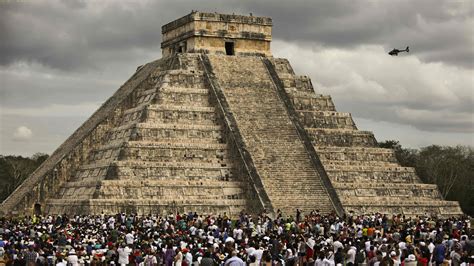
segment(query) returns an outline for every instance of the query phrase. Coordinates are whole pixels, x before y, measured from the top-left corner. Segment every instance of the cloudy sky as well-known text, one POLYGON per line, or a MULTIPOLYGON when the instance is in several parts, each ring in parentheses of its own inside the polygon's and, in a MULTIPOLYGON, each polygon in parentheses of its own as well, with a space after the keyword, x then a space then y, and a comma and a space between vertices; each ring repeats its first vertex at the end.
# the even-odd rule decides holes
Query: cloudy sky
POLYGON ((274 22, 272 49, 274 56, 288 58, 298 74, 309 75, 317 92, 331 95, 339 111, 351 112, 360 129, 374 131, 378 140, 397 139, 406 147, 420 147, 432 144, 447 145, 474 145, 474 30, 474 1, 406 1, 398 0, 376 1, 277 1, 273 0, 259 1, 130 1, 80 1, 0 0, 0 147, 0 154, 31 155, 36 152, 51 153, 57 147, 133 74, 137 66, 161 57, 161 26, 194 10, 215 12, 271 16, 274 22), (410 53, 392 57, 386 53, 395 47, 402 48, 410 45, 410 53))

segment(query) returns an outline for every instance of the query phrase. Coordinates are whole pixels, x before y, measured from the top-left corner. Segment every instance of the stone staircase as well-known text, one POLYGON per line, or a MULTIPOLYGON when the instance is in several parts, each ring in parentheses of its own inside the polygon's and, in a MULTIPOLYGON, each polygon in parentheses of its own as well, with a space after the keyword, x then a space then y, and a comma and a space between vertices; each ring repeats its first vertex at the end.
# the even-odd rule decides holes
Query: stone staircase
POLYGON ((195 211, 201 213, 226 213, 235 217, 241 210, 249 209, 249 194, 251 190, 244 176, 235 171, 235 160, 229 159, 229 147, 223 136, 223 127, 217 116, 215 106, 209 102, 209 90, 206 84, 196 55, 185 54, 176 56, 174 63, 169 69, 154 72, 149 79, 147 85, 135 91, 124 110, 118 111, 121 115, 119 124, 108 131, 104 144, 88 152, 88 160, 81 165, 70 180, 63 185, 56 196, 46 202, 48 213, 114 213, 123 211, 143 213, 166 213, 172 211, 195 211))
POLYGON ((310 137, 317 153, 346 212, 352 212, 359 214, 379 212, 391 214, 404 214, 410 216, 425 214, 434 214, 442 216, 463 215, 458 203, 443 200, 435 184, 422 184, 412 167, 400 167, 393 150, 378 148, 376 140, 372 132, 358 130, 349 113, 337 112, 330 96, 320 95, 315 93, 308 77, 296 75, 286 59, 273 59, 272 63, 284 85, 285 90, 298 114, 300 122, 304 125, 307 133, 310 137))
POLYGON ((307 212, 318 209, 324 213, 328 213, 334 210, 333 206, 326 190, 313 166, 293 124, 289 117, 285 106, 279 97, 265 66, 260 57, 240 57, 213 55, 208 55, 212 68, 220 87, 223 91, 231 112, 235 118, 240 132, 244 140, 245 147, 251 156, 274 210, 280 209, 288 215, 294 215, 297 207, 307 212))

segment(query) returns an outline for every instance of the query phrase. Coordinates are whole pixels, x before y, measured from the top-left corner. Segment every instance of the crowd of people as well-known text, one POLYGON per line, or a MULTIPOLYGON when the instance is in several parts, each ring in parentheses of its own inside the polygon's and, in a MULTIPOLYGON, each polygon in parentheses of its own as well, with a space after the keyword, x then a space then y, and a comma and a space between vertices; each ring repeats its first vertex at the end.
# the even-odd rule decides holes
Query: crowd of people
POLYGON ((297 210, 294 216, 284 216, 279 210, 273 219, 266 214, 252 215, 243 212, 235 219, 230 219, 226 213, 219 215, 200 215, 196 213, 142 216, 131 214, 71 216, 36 216, 21 218, 0 218, 0 264, 13 265, 155 265, 178 266, 247 265, 251 266, 264 265, 314 266, 331 265, 366 265, 370 266, 387 265, 468 265, 474 262, 474 239, 470 226, 470 217, 460 217, 445 219, 423 216, 408 219, 401 215, 389 216, 380 214, 335 216, 335 214, 323 215, 316 211, 305 214, 297 210))

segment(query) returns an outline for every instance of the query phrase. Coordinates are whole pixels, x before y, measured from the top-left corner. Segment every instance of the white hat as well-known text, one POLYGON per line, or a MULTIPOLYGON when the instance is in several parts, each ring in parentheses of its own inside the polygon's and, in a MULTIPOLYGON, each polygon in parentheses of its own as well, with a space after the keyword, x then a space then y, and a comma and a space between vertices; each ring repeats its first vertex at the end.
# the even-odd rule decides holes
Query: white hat
POLYGON ((410 254, 407 259, 407 261, 416 261, 416 258, 414 254, 410 254))
POLYGON ((396 252, 395 251, 391 251, 390 256, 396 256, 396 252))

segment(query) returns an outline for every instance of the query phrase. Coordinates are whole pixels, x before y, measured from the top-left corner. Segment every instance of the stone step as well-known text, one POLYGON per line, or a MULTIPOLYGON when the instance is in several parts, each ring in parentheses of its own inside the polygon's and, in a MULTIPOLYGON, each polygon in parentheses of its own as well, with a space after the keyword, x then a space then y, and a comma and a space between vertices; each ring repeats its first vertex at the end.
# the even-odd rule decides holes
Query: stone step
POLYGON ((362 182, 354 182, 350 183, 342 182, 332 182, 334 188, 339 189, 377 189, 381 188, 397 190, 421 189, 422 190, 438 190, 437 184, 415 183, 401 183, 403 184, 378 181, 368 183, 362 182))
POLYGON ((314 93, 314 90, 311 81, 309 77, 304 75, 290 75, 292 76, 288 76, 280 77, 284 85, 284 88, 296 88, 296 90, 304 92, 313 93, 314 93))
POLYGON ((197 125, 191 124, 169 123, 140 123, 136 125, 136 130, 132 132, 129 128, 128 131, 131 140, 142 141, 159 141, 164 138, 183 139, 204 139, 215 140, 217 143, 222 137, 222 131, 220 126, 216 125, 197 125))
POLYGON ((100 162, 93 162, 89 164, 82 164, 77 170, 74 174, 73 180, 95 179, 98 179, 105 178, 107 174, 108 169, 112 163, 113 162, 113 158, 112 158, 108 161, 103 160, 100 162))
POLYGON ((375 213, 382 213, 390 215, 395 215, 402 214, 408 217, 415 217, 421 215, 425 215, 430 216, 435 215, 439 217, 447 217, 463 215, 463 213, 458 202, 434 200, 420 202, 414 201, 407 202, 403 201, 377 202, 371 201, 373 202, 367 203, 356 202, 349 204, 344 204, 344 207, 347 213, 351 212, 356 215, 375 213))
POLYGON ((335 106, 330 95, 323 95, 312 92, 306 92, 300 91, 295 88, 285 88, 285 90, 289 96, 292 102, 295 109, 298 110, 303 110, 326 111, 336 111, 335 106))
POLYGON ((201 70, 202 72, 202 67, 200 62, 199 59, 199 55, 197 54, 188 53, 185 55, 178 54, 177 58, 178 60, 178 65, 179 69, 183 69, 191 71, 201 70))
POLYGON ((354 198, 372 198, 373 200, 377 200, 381 197, 406 198, 423 198, 440 199, 442 198, 436 185, 428 184, 405 184, 385 183, 377 182, 376 184, 364 183, 339 183, 334 182, 333 185, 341 199, 345 199, 350 200, 354 198))
POLYGON ((400 164, 397 162, 375 161, 368 161, 346 160, 327 160, 323 157, 321 161, 325 167, 337 167, 341 166, 346 167, 344 166, 350 167, 348 166, 357 167, 385 167, 389 168, 400 167, 400 164))
POLYGON ((330 147, 332 146, 322 147, 320 146, 315 148, 321 160, 342 161, 349 160, 353 161, 368 162, 372 162, 376 161, 383 162, 398 163, 398 162, 395 156, 394 150, 390 149, 378 148, 352 147, 330 147))
POLYGON ((145 116, 144 120, 156 123, 181 123, 188 124, 211 125, 215 125, 218 123, 216 114, 214 108, 210 107, 194 106, 188 105, 184 106, 174 105, 150 105, 146 110, 145 116))
POLYGON ((164 87, 160 88, 154 99, 154 103, 158 104, 171 105, 179 105, 183 106, 186 105, 206 107, 210 107, 209 98, 209 91, 203 85, 202 88, 196 89, 191 88, 175 87, 164 87))
POLYGON ((148 149, 155 148, 159 148, 182 149, 192 149, 215 150, 220 150, 224 151, 227 149, 227 145, 225 144, 208 143, 202 142, 175 142, 170 140, 168 141, 161 141, 163 140, 157 141, 136 141, 126 142, 122 144, 126 147, 133 148, 144 148, 148 149))
POLYGON ((355 182, 367 183, 374 182, 406 183, 417 183, 421 182, 415 172, 414 168, 404 167, 392 167, 388 168, 384 167, 370 167, 366 166, 364 167, 342 166, 329 166, 324 166, 328 175, 332 182, 346 182, 350 183, 355 182))
POLYGON ((232 167, 225 163, 220 164, 218 163, 210 163, 178 162, 152 162, 134 161, 128 160, 130 161, 116 161, 113 166, 113 175, 109 171, 108 178, 111 179, 133 179, 137 178, 148 179, 166 179, 171 178, 192 179, 196 180, 210 178, 208 179, 226 180, 230 179, 232 175, 231 173, 232 167))
POLYGON ((120 160, 130 160, 158 161, 195 162, 222 163, 228 163, 228 152, 226 144, 212 144, 190 143, 181 143, 175 142, 171 143, 149 142, 128 142, 126 146, 122 150, 120 154, 120 160))
POLYGON ((168 70, 162 81, 163 87, 178 87, 191 88, 204 89, 205 87, 204 76, 202 71, 190 70, 185 70, 180 69, 176 70, 168 70))
MULTIPOLYGON (((159 85, 158 85, 142 90, 136 91, 136 98, 139 99, 144 99, 140 102, 143 102, 145 97, 149 95, 153 95, 157 93, 160 88, 159 85)), ((138 100, 137 102, 139 102, 138 100)), ((150 97, 151 99, 151 96, 150 97)))
POLYGON ((247 204, 246 200, 240 199, 221 199, 217 200, 213 199, 197 201, 191 200, 156 199, 152 200, 146 199, 92 199, 86 200, 64 199, 52 199, 46 201, 46 210, 51 214, 84 214, 95 213, 114 214, 123 212, 128 213, 136 213, 140 215, 157 214, 167 215, 178 212, 182 213, 195 212, 205 215, 212 214, 221 214, 226 213, 235 218, 240 210, 246 209, 247 204))
POLYGON ((267 69, 260 58, 247 57, 233 58, 214 56, 209 56, 215 75, 229 105, 229 110, 235 118, 240 132, 260 177, 266 192, 275 210, 280 208, 285 212, 293 212, 295 207, 307 204, 312 207, 324 209, 328 213, 333 207, 328 195, 313 167, 304 146, 299 138, 295 127, 289 117, 286 107, 279 97, 267 69), (311 196, 315 194, 326 195, 322 197, 311 196), (294 197, 288 198, 289 193, 293 193, 294 197))
POLYGON ((285 75, 291 76, 295 75, 294 71, 290 64, 288 60, 283 58, 272 58, 271 60, 280 78, 283 76, 287 76, 285 75))
POLYGON ((395 207, 412 206, 427 207, 431 207, 435 206, 437 207, 441 206, 446 207, 455 207, 459 206, 459 203, 455 201, 447 201, 439 199, 428 198, 418 197, 403 197, 381 196, 377 197, 377 200, 374 200, 374 197, 361 196, 356 198, 341 198, 342 203, 346 207, 355 206, 362 206, 395 207))
POLYGON ((198 200, 201 198, 241 198, 247 187, 247 183, 243 181, 225 181, 209 179, 194 180, 172 179, 161 180, 151 179, 138 179, 134 180, 93 180, 66 182, 61 188, 56 198, 68 198, 87 199, 92 197, 111 198, 154 198, 168 196, 172 198, 184 196, 198 200))
POLYGON ((312 128, 333 128, 350 129, 355 130, 357 129, 351 116, 350 113, 346 113, 330 111, 316 111, 307 110, 303 111, 297 111, 301 122, 305 127, 312 128))
POLYGON ((176 182, 177 180, 147 180, 144 182, 137 180, 106 180, 101 183, 99 194, 99 198, 143 198, 150 199, 169 198, 179 200, 187 199, 191 200, 193 199, 198 202, 202 199, 240 199, 244 198, 246 191, 246 183, 242 182, 222 181, 217 182, 213 180, 201 180, 198 182, 176 182))
POLYGON ((133 122, 125 124, 110 130, 108 138, 111 141, 117 142, 131 140, 146 140, 151 141, 158 140, 162 138, 199 138, 203 139, 208 138, 217 140, 221 138, 221 127, 218 125, 207 125, 172 123, 146 122, 142 123, 133 122))
POLYGON ((119 140, 102 145, 90 151, 87 156, 86 164, 99 163, 103 163, 110 160, 111 159, 115 160, 118 156, 121 148, 126 142, 122 140, 119 140))
POLYGON ((328 146, 351 147, 376 147, 377 143, 375 138, 372 132, 368 131, 364 131, 345 129, 336 129, 314 128, 306 128, 306 130, 316 148, 320 146, 328 146))

